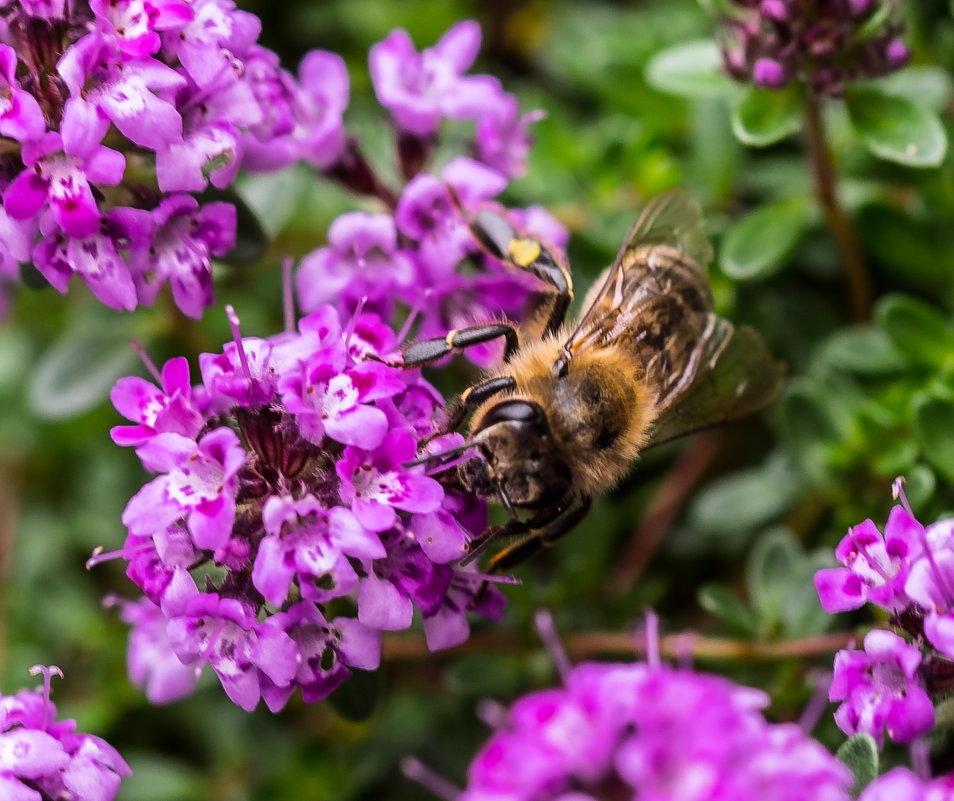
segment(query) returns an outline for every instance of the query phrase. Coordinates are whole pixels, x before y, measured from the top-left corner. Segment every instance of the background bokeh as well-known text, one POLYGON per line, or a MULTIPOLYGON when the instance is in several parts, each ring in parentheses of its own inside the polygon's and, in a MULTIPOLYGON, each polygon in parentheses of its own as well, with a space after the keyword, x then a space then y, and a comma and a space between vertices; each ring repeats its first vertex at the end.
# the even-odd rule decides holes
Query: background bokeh
MULTIPOLYGON (((83 568, 93 547, 119 548, 124 538, 121 510, 146 479, 134 453, 112 445, 107 430, 121 421, 105 396, 117 376, 143 370, 127 342, 140 340, 155 361, 217 349, 230 336, 222 305, 234 304, 246 335, 269 335, 281 329, 281 259, 315 249, 335 216, 365 204, 304 168, 242 182, 239 188, 271 237, 266 254, 252 265, 222 268, 216 277, 217 303, 200 323, 181 317, 170 301, 123 316, 100 305, 76 282, 66 298, 51 291, 17 290, 0 333, 0 677, 5 693, 31 683, 26 670, 37 662, 59 665, 67 675, 53 690, 60 712, 117 746, 135 770, 118 795, 124 801, 255 801, 429 798, 397 771, 400 757, 414 753, 458 785, 487 730, 473 713, 481 697, 505 701, 557 677, 532 627, 533 611, 547 607, 574 657, 632 658, 627 641, 650 606, 661 615, 663 630, 765 644, 799 639, 805 648, 786 659, 760 659, 738 647, 715 660, 700 645, 695 663, 769 691, 773 719, 797 719, 834 650, 813 638, 870 622, 870 610, 834 619, 820 610, 811 580, 847 527, 869 516, 881 523, 890 509, 890 480, 903 473, 913 507, 925 523, 954 508, 954 293, 954 188, 950 156, 939 168, 918 170, 876 161, 861 144, 837 106, 830 109, 829 131, 843 199, 863 241, 876 299, 870 323, 852 322, 837 253, 814 205, 804 144, 798 135, 765 149, 746 148, 733 135, 727 98, 680 99, 648 85, 646 62, 670 45, 713 36, 717 25, 696 0, 641 2, 244 1, 238 5, 263 17, 262 44, 278 52, 289 69, 312 47, 339 51, 349 63, 353 98, 344 118, 385 170, 389 169, 391 131, 374 99, 367 73, 367 49, 396 26, 405 27, 420 48, 432 44, 456 19, 477 18, 486 37, 475 71, 496 74, 526 109, 543 108, 527 175, 508 188, 507 205, 543 204, 571 229, 570 258, 581 290, 610 261, 644 199, 671 185, 685 185, 704 207, 718 252, 710 277, 720 314, 756 326, 789 369, 785 391, 766 414, 648 452, 616 492, 599 499, 581 529, 516 571, 523 584, 505 588, 511 605, 501 625, 480 624, 466 647, 429 655, 419 633, 386 639, 384 666, 375 674, 356 673, 328 702, 306 706, 296 697, 281 714, 245 713, 229 702, 211 675, 187 701, 152 708, 125 677, 126 627, 100 601, 109 592, 132 594, 119 562, 83 568), (769 215, 741 227, 749 214, 769 208, 769 215)), ((921 0, 905 5, 914 71, 906 87, 941 114, 950 133, 954 19, 948 2, 921 0)), ((464 362, 431 377, 450 396, 473 378, 464 362)), ((826 714, 815 733, 835 748, 843 739, 826 714)), ((935 759, 951 767, 942 742, 935 759)))

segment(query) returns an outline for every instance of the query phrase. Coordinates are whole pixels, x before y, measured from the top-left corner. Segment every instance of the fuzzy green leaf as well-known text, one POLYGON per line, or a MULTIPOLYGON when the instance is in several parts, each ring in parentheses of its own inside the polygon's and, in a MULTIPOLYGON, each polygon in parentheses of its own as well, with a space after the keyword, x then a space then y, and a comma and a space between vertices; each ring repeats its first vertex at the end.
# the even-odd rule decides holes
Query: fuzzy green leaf
POLYGON ((647 83, 658 91, 683 97, 696 98, 723 97, 735 93, 736 87, 722 71, 722 58, 718 47, 711 39, 686 42, 659 52, 646 64, 644 76, 647 83))
POLYGON ((730 226, 726 232, 721 248, 721 265, 726 274, 737 280, 750 280, 766 278, 781 270, 810 222, 810 209, 805 198, 797 197, 763 206, 749 213, 730 226))
POLYGON ((913 407, 914 428, 925 458, 950 481, 954 481, 954 425, 954 399, 937 397, 921 392, 915 399, 913 407))
POLYGON ((947 147, 946 133, 938 116, 930 110, 907 99, 868 86, 851 88, 846 94, 846 105, 853 126, 868 149, 877 157, 912 167, 936 167, 943 161, 947 147))
POLYGON ((732 129, 737 138, 744 144, 755 147, 764 147, 775 143, 800 129, 802 123, 803 105, 802 88, 794 83, 784 89, 776 90, 749 88, 733 109, 732 122, 732 129))
POLYGON ((836 755, 851 771, 855 778, 854 793, 859 792, 879 775, 879 757, 877 745, 873 737, 869 734, 856 734, 846 741, 838 750, 836 755))

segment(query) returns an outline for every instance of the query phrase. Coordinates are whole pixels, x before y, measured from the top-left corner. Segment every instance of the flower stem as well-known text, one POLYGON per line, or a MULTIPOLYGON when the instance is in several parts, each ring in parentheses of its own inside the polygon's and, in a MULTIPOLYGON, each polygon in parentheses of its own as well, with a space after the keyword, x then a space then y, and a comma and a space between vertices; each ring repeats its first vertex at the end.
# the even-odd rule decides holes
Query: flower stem
MULTIPOLYGON (((740 639, 714 638, 687 632, 666 635, 659 639, 659 654, 668 659, 681 659, 689 650, 694 659, 706 661, 757 662, 811 657, 830 654, 850 646, 859 637, 853 630, 776 642, 764 642, 740 639)), ((597 657, 634 657, 646 653, 646 643, 628 632, 604 632, 594 631, 565 636, 561 639, 568 653, 577 660, 597 657)), ((469 640, 448 653, 459 657, 462 653, 517 652, 526 649, 526 644, 515 635, 483 633, 472 635, 469 640)), ((433 659, 436 655, 429 652, 421 635, 386 635, 383 644, 383 656, 386 661, 404 661, 422 659, 433 659)))
POLYGON ((828 147, 820 102, 818 96, 809 91, 806 96, 807 141, 809 162, 814 180, 816 195, 823 212, 826 223, 834 238, 843 266, 847 288, 850 313, 853 322, 864 322, 870 319, 872 292, 870 279, 859 237, 851 221, 838 200, 836 184, 837 180, 831 154, 828 147))

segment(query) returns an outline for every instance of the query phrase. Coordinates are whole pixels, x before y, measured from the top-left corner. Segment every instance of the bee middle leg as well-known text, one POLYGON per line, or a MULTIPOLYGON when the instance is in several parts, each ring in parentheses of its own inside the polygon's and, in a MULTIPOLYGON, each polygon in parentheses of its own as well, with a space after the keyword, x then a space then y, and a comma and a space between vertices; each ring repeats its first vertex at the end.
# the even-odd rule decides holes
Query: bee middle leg
POLYGON ((455 351, 489 342, 500 337, 505 338, 505 361, 507 361, 519 347, 519 339, 516 327, 508 323, 494 323, 451 330, 446 336, 419 341, 411 344, 402 351, 402 366, 411 367, 427 365, 444 357, 455 351))

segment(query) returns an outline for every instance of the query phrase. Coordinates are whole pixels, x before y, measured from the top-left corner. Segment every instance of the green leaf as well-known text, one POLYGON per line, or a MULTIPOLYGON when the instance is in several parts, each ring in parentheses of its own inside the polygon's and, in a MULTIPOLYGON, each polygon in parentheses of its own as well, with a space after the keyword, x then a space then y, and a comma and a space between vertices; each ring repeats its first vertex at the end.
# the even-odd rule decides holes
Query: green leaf
POLYGON ((786 512, 797 499, 802 489, 790 470, 778 459, 749 470, 737 472, 709 484, 698 494, 689 509, 689 522, 692 527, 731 536, 761 528, 786 512))
POLYGON ((115 325, 104 324, 104 320, 92 321, 83 329, 69 331, 56 341, 40 359, 29 379, 27 390, 27 401, 37 415, 50 419, 70 419, 83 414, 106 400, 115 381, 132 370, 137 358, 127 336, 123 336, 115 325))
POLYGON ((947 147, 947 139, 942 123, 934 112, 907 99, 868 86, 850 88, 846 94, 846 106, 853 126, 868 149, 877 157, 912 167, 936 167, 943 161, 947 147))
POLYGON ((933 306, 906 295, 891 295, 882 299, 875 308, 874 316, 877 324, 911 363, 936 369, 947 362, 954 351, 954 335, 947 319, 933 306))
POLYGON ((899 210, 879 203, 867 206, 861 210, 858 220, 859 232, 868 252, 876 257, 879 269, 888 272, 906 286, 916 285, 929 290, 947 290, 954 267, 954 256, 944 244, 941 233, 933 230, 929 220, 919 219, 899 210))
POLYGON ((764 147, 775 143, 800 129, 802 123, 803 105, 802 87, 794 82, 788 87, 778 90, 748 88, 733 109, 732 122, 732 129, 737 138, 744 144, 755 147, 764 147))
POLYGON ((825 631, 831 625, 832 619, 821 607, 813 586, 812 578, 817 570, 826 566, 831 554, 827 550, 805 555, 800 544, 788 529, 778 528, 766 532, 754 545, 747 566, 747 583, 753 609, 757 616, 757 624, 762 637, 785 636, 807 636, 825 631))
POLYGON ((738 596, 729 588, 720 584, 708 584, 699 588, 697 596, 700 606, 723 621, 729 629, 740 636, 754 636, 757 632, 755 617, 752 612, 738 596))
POLYGON ((710 38, 682 43, 659 52, 646 64, 644 76, 647 83, 658 91, 683 97, 696 98, 725 97, 735 93, 738 89, 722 70, 722 57, 718 47, 710 38))
POLYGON ((740 281, 766 278, 780 271, 810 222, 811 217, 810 206, 804 197, 788 199, 758 208, 732 224, 726 231, 721 248, 721 265, 727 275, 740 281))
POLYGON ((943 474, 949 481, 954 481, 954 400, 936 397, 920 392, 913 401, 913 411, 914 429, 925 459, 943 474))
POLYGON ((878 80, 877 87, 888 94, 904 97, 916 97, 920 105, 941 114, 949 102, 954 84, 950 75, 946 70, 938 66, 928 65, 919 65, 909 67, 878 80))
POLYGON ((358 722, 366 720, 374 711, 381 694, 383 683, 382 671, 375 671, 355 670, 350 677, 328 697, 328 703, 340 715, 349 721, 358 722))
POLYGON ((867 375, 878 375, 897 372, 903 370, 907 363, 904 355, 882 329, 870 326, 840 329, 829 336, 820 349, 817 360, 837 369, 867 375))
POLYGON ((878 776, 879 770, 879 757, 877 745, 873 737, 869 734, 864 733, 855 735, 846 741, 838 750, 836 755, 851 771, 855 779, 855 784, 852 795, 853 797, 878 776))

